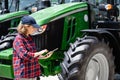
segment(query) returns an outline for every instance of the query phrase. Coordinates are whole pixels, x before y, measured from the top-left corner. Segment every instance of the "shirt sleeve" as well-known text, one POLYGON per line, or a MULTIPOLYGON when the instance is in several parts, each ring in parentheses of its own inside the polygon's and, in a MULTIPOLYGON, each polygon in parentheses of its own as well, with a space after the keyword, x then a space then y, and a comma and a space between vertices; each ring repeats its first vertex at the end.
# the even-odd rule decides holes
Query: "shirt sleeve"
POLYGON ((13 47, 16 52, 17 55, 22 59, 27 60, 31 60, 36 59, 34 57, 34 53, 30 52, 28 52, 28 49, 27 51, 24 43, 23 45, 23 41, 20 39, 16 40, 13 44, 13 47))

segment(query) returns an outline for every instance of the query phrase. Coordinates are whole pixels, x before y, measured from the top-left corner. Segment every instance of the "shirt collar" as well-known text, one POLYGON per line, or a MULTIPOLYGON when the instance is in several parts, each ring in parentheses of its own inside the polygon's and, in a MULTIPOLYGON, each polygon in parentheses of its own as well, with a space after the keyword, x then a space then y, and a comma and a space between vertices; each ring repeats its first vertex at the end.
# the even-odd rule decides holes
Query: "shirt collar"
POLYGON ((27 36, 23 34, 20 34, 21 36, 27 39, 31 39, 33 37, 29 36, 31 35, 27 36))

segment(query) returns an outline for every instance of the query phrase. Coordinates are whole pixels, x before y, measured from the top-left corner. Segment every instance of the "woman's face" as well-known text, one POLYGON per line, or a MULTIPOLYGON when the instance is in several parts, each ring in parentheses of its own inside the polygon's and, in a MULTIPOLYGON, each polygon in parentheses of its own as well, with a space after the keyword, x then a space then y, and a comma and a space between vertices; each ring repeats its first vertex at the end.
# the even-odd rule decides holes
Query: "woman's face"
POLYGON ((25 26, 27 30, 27 35, 30 35, 37 31, 37 28, 35 28, 31 25, 25 25, 25 26))

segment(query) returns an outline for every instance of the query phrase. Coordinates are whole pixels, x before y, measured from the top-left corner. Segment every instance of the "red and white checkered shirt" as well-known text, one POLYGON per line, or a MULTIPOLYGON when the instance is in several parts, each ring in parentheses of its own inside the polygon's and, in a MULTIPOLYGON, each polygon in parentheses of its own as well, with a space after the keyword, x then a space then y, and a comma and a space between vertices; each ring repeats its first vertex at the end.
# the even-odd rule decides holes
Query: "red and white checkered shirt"
POLYGON ((34 58, 34 54, 36 51, 36 49, 35 44, 30 36, 28 37, 24 36, 20 34, 18 34, 15 39, 13 43, 13 61, 14 75, 16 80, 19 80, 19 78, 32 78, 37 77, 41 75, 40 65, 37 58, 34 58))

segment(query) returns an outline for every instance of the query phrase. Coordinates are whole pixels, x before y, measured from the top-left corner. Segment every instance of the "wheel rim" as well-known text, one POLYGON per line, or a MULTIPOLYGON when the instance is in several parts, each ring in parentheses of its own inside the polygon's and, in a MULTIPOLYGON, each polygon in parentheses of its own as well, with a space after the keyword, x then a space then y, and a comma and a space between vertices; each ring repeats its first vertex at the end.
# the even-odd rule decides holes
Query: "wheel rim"
POLYGON ((109 72, 109 67, 108 62, 106 58, 103 54, 99 53, 95 55, 94 55, 89 62, 89 63, 86 70, 85 80, 108 80, 109 72))

